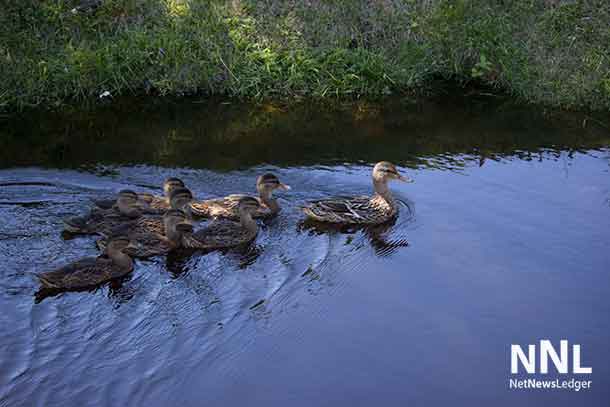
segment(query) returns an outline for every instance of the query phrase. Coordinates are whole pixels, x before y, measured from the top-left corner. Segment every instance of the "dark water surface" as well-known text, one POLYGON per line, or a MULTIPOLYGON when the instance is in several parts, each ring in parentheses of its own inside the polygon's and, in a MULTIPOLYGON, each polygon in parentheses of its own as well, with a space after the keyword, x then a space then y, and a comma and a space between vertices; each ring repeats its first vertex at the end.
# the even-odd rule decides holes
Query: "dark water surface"
POLYGON ((382 107, 363 103, 337 108, 303 106, 287 110, 275 105, 243 106, 219 102, 154 105, 135 103, 72 115, 30 113, 0 122, 0 397, 0 406, 130 405, 239 406, 484 406, 609 406, 610 399, 610 133, 607 120, 577 114, 534 111, 500 103, 459 98, 410 106, 394 100, 382 107), (125 188, 158 193, 164 177, 179 176, 200 198, 253 190, 257 174, 272 170, 294 190, 279 194, 283 211, 276 219, 263 223, 255 244, 244 250, 183 257, 175 255, 138 262, 131 277, 89 292, 59 294, 36 303, 37 282, 32 275, 96 253, 93 237, 61 238, 61 217, 86 212, 90 201, 125 188), (402 206, 397 223, 382 231, 326 231, 303 228, 298 206, 307 200, 334 194, 369 193, 371 164, 390 159, 417 182, 391 185, 402 206), (582 345, 582 363, 593 368, 591 391, 509 390, 511 343, 526 345, 548 338, 558 345, 561 338, 582 345))

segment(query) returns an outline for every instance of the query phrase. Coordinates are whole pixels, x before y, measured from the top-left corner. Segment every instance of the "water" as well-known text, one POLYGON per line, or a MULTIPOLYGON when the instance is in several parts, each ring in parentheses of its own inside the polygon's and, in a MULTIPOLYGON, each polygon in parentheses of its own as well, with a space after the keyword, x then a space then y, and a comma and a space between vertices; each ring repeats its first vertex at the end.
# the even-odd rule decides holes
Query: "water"
POLYGON ((0 122, 0 217, 3 226, 0 230, 0 406, 130 405, 293 405, 298 406, 511 405, 606 406, 610 398, 610 227, 610 121, 578 114, 546 112, 485 100, 450 98, 411 106, 394 100, 382 106, 360 103, 338 108, 304 106, 288 109, 273 105, 245 106, 214 101, 167 104, 130 103, 66 115, 35 112, 0 122), (283 210, 279 217, 263 223, 255 244, 242 250, 187 256, 172 255, 138 262, 132 276, 92 291, 37 298, 38 285, 32 275, 96 253, 93 237, 62 238, 60 218, 86 211, 90 200, 126 188, 159 193, 161 181, 168 176, 182 177, 198 198, 253 191, 255 176, 268 170, 294 189, 279 195, 283 210), (308 200, 334 194, 369 193, 371 164, 381 159, 392 161, 416 183, 391 185, 402 206, 396 223, 382 230, 321 230, 304 226, 297 206, 308 200), (581 344, 583 364, 593 368, 591 391, 509 391, 510 343, 530 344, 545 338, 581 344))

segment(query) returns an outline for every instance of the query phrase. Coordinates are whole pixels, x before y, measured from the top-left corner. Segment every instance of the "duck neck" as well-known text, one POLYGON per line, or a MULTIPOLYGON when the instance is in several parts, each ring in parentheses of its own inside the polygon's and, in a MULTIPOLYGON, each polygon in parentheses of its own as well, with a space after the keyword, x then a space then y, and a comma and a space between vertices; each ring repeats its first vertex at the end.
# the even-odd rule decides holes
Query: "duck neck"
POLYGON ((141 215, 141 211, 137 208, 135 203, 131 201, 126 201, 121 198, 117 199, 117 208, 120 214, 132 218, 136 218, 141 215))
POLYGON ((120 267, 125 268, 131 268, 133 265, 133 261, 130 256, 124 253, 120 250, 117 250, 112 248, 108 248, 107 253, 108 257, 115 263, 119 265, 120 267))
POLYGON ((259 191, 259 193, 261 202, 267 207, 269 208, 272 213, 276 213, 280 211, 280 208, 278 202, 277 204, 277 200, 272 197, 272 192, 269 190, 263 189, 259 191))
POLYGON ((373 183, 374 189, 376 194, 381 197, 390 205, 394 205, 394 200, 392 195, 388 187, 387 180, 383 179, 379 179, 373 178, 373 183))
POLYGON ((166 236, 171 242, 176 243, 180 241, 182 233, 175 229, 177 228, 176 227, 177 223, 169 221, 165 221, 164 224, 165 234, 166 236))
POLYGON ((250 232, 251 233, 256 233, 257 231, 257 227, 258 227, 256 222, 248 211, 240 210, 240 222, 243 228, 250 232))

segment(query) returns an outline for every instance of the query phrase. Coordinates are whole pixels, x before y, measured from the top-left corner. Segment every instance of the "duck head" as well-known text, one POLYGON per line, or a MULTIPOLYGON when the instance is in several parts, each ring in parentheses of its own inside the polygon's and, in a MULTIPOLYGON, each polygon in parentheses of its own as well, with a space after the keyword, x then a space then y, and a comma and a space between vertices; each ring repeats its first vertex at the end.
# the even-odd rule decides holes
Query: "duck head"
POLYGON ((132 217, 138 217, 141 213, 137 207, 138 199, 138 195, 134 191, 130 190, 123 190, 119 192, 117 200, 117 207, 120 213, 127 216, 132 217))
POLYGON ((414 182, 411 178, 400 174, 397 169, 396 166, 391 163, 386 161, 383 161, 376 164, 373 169, 372 176, 374 181, 379 182, 386 182, 390 180, 398 180, 404 182, 414 182))
POLYGON ((163 184, 163 188, 165 196, 169 198, 172 191, 179 188, 184 188, 185 186, 184 182, 180 179, 175 177, 170 177, 165 180, 163 184))
POLYGON ((258 200, 254 198, 250 197, 243 197, 239 200, 238 205, 240 213, 250 215, 260 209, 260 204, 258 200))
POLYGON ((188 188, 176 188, 170 192, 169 198, 170 200, 170 205, 172 209, 182 209, 186 207, 193 200, 193 196, 191 192, 188 188))
POLYGON ((273 190, 277 189, 286 190, 290 190, 291 186, 281 183, 277 176, 270 173, 266 173, 266 174, 259 176, 257 180, 257 189, 260 193, 267 192, 271 193, 273 190))
POLYGON ((279 212, 280 208, 276 200, 272 196, 273 191, 277 189, 286 190, 292 189, 288 185, 281 183, 277 176, 271 173, 267 173, 258 177, 257 182, 257 189, 262 202, 265 205, 273 212, 279 212))

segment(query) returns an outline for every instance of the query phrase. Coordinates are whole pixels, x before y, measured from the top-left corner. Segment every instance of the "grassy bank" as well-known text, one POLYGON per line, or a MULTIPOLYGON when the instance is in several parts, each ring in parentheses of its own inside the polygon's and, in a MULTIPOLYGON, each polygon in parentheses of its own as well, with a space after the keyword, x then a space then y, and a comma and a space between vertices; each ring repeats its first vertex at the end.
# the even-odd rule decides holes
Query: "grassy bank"
POLYGON ((38 105, 51 106, 96 99, 106 90, 113 95, 126 94, 177 95, 194 93, 217 94, 251 98, 338 97, 373 97, 425 89, 436 77, 464 82, 475 81, 531 102, 571 108, 610 109, 610 4, 605 0, 536 0, 504 1, 468 0, 443 1, 439 0, 302 1, 256 0, 213 1, 195 0, 107 0, 94 12, 70 13, 77 0, 8 0, 0 17, 0 107, 11 109, 38 105))

